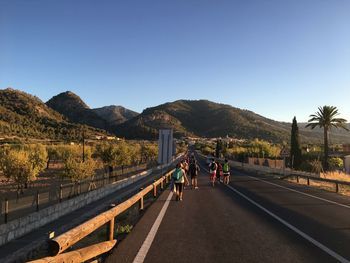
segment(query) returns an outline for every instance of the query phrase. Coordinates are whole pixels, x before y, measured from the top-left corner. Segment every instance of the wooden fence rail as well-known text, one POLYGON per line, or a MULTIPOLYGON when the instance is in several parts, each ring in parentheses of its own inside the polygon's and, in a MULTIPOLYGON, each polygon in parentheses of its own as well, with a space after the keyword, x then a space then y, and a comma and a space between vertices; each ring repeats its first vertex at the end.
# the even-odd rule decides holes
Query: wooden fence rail
POLYGON ((80 250, 60 254, 73 245, 105 224, 109 223, 109 231, 108 236, 109 242, 114 242, 114 221, 116 217, 127 210, 138 202, 140 203, 139 208, 142 211, 143 207, 144 196, 151 192, 152 192, 155 197, 157 193, 157 187, 163 188, 166 183, 170 181, 170 177, 174 170, 171 170, 163 176, 127 200, 89 220, 70 230, 49 241, 50 250, 52 257, 48 257, 34 261, 30 263, 55 262, 55 263, 64 262, 69 258, 69 262, 80 262, 85 261, 78 258, 75 260, 76 255, 80 254, 89 253, 89 255, 93 255, 92 258, 102 254, 112 249, 114 245, 110 246, 112 243, 100 243, 105 248, 107 244, 109 249, 104 250, 99 246, 94 245, 80 250), (86 251, 84 253, 80 251, 82 250, 86 251), (72 257, 73 261, 67 255, 72 257))
POLYGON ((61 263, 65 262, 74 263, 78 263, 86 261, 91 259, 97 256, 105 253, 112 249, 115 245, 117 241, 115 240, 111 240, 113 241, 107 241, 92 245, 91 246, 80 249, 73 251, 61 254, 55 257, 48 257, 41 259, 33 261, 27 262, 30 263, 61 263))

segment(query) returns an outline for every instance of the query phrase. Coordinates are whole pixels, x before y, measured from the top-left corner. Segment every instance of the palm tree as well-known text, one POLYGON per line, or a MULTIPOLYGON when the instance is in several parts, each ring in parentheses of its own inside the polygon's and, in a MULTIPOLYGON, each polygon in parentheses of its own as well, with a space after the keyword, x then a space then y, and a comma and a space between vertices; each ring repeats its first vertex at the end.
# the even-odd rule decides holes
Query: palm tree
POLYGON ((328 170, 329 166, 328 162, 329 152, 328 146, 329 136, 329 131, 330 131, 332 127, 338 128, 342 128, 348 131, 347 126, 346 128, 345 124, 347 120, 340 118, 336 118, 337 115, 339 115, 338 110, 336 107, 332 106, 324 106, 318 108, 318 112, 314 114, 310 115, 310 120, 308 120, 309 123, 305 126, 307 127, 311 127, 311 129, 313 129, 318 126, 318 127, 323 128, 324 132, 324 166, 325 170, 328 170))

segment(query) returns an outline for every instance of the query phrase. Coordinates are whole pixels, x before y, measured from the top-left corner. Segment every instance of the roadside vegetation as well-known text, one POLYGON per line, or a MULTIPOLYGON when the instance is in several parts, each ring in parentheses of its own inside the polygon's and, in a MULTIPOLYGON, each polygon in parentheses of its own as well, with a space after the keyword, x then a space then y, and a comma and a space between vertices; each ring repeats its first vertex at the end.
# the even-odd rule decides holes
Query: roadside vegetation
MULTIPOLYGON (((32 186, 39 178, 45 178, 45 185, 49 185, 51 181, 77 182, 86 179, 93 179, 97 171, 103 170, 106 174, 117 167, 135 166, 141 164, 155 165, 158 154, 158 148, 157 143, 146 141, 114 141, 116 142, 89 143, 88 145, 76 144, 72 145, 66 144, 49 145, 37 144, 27 144, 5 145, 0 146, 0 177, 2 181, 2 188, 9 184, 14 186, 10 189, 19 191, 21 193, 27 188, 32 186)), ((7 191, 10 188, 6 187, 7 191)))

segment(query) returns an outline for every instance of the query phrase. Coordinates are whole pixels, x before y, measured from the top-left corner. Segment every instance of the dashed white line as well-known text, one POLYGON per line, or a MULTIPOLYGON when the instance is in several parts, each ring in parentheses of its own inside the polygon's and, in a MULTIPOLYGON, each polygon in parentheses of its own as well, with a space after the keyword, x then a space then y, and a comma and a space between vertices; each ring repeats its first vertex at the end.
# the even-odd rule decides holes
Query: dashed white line
POLYGON ((144 261, 153 241, 158 230, 163 218, 168 207, 173 194, 173 193, 171 190, 158 216, 151 229, 141 247, 133 262, 134 263, 140 263, 144 262, 144 261))
POLYGON ((350 263, 350 261, 335 252, 321 243, 311 237, 294 226, 289 223, 270 211, 265 208, 242 193, 231 186, 230 185, 226 185, 228 188, 236 193, 265 212, 293 231, 319 248, 337 260, 344 263, 350 263))

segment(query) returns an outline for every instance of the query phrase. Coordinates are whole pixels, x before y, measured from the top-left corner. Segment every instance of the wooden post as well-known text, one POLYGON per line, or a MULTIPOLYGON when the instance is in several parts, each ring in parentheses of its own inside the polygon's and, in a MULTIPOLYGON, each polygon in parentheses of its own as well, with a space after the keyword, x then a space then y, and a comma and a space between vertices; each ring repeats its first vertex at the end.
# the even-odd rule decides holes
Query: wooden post
POLYGON ((154 180, 153 187, 153 196, 156 197, 157 196, 157 192, 156 183, 155 184, 156 180, 154 180))
POLYGON ((337 194, 339 191, 339 187, 338 183, 335 183, 336 189, 337 194))
POLYGON ((5 198, 5 215, 4 215, 5 217, 4 220, 6 224, 8 221, 9 206, 9 203, 7 198, 5 198))
POLYGON ((109 222, 108 229, 107 233, 108 232, 107 236, 108 234, 108 239, 109 241, 113 241, 114 239, 114 232, 115 218, 113 217, 109 222))
POLYGON ((299 182, 299 176, 298 175, 296 176, 297 182, 298 184, 299 182))
POLYGON ((308 177, 307 180, 307 185, 310 185, 310 181, 308 177))
POLYGON ((140 209, 141 211, 144 210, 144 199, 143 195, 140 199, 140 209))
POLYGON ((78 184, 78 189, 77 190, 79 196, 81 192, 81 183, 79 179, 78 184))
POLYGON ((39 209, 39 202, 40 200, 39 191, 37 191, 36 200, 36 210, 38 213, 39 209))
POLYGON ((50 248, 50 252, 54 255, 61 253, 100 227, 108 223, 112 218, 117 216, 122 213, 135 204, 140 201, 140 197, 144 195, 153 190, 153 185, 149 185, 144 189, 140 192, 131 197, 127 200, 108 210, 83 223, 77 226, 49 241, 50 248))
POLYGON ((165 189, 164 188, 164 175, 163 177, 160 184, 161 190, 165 189))
POLYGON ((63 193, 62 184, 60 184, 59 197, 59 202, 62 202, 63 197, 63 193))
MULTIPOLYGON (((142 195, 140 199, 140 210, 143 210, 144 208, 144 196, 142 195)), ((140 191, 144 190, 142 189, 144 188, 140 188, 140 191)))

